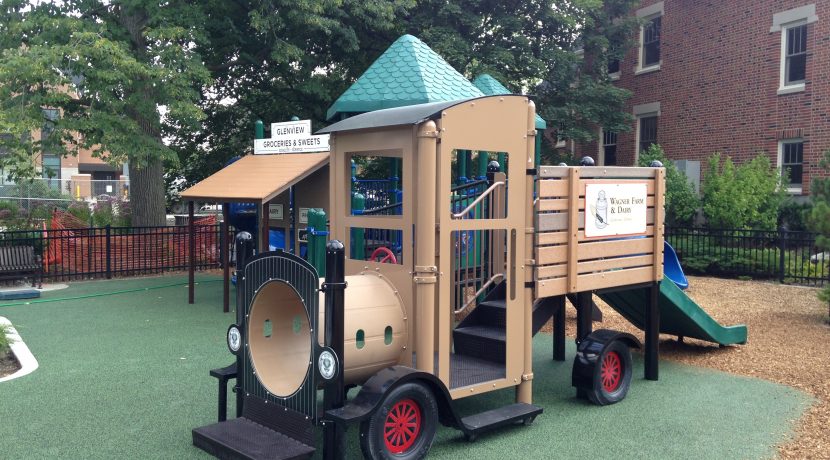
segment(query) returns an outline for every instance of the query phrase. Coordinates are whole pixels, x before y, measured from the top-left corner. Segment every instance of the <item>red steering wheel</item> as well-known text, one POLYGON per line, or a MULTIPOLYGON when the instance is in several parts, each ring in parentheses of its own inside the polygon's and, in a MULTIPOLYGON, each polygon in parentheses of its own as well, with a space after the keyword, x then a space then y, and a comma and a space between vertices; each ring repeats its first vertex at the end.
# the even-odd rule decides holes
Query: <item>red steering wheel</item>
POLYGON ((397 260, 395 255, 389 248, 385 247, 378 247, 373 251, 368 260, 374 261, 378 256, 383 255, 379 263, 388 263, 397 264, 397 260))

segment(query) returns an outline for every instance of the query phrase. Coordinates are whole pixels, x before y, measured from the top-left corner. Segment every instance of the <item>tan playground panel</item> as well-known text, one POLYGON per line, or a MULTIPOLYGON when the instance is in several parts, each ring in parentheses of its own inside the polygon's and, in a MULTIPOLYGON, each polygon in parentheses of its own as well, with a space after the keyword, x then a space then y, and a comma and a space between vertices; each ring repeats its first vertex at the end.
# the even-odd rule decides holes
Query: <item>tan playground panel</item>
POLYGON ((536 283, 535 299, 571 293, 658 281, 662 279, 665 174, 663 168, 579 167, 560 167, 544 166, 539 169, 539 197, 535 202, 536 220, 534 279, 536 283), (646 231, 636 238, 613 236, 589 239, 585 235, 585 197, 587 184, 645 184, 647 192, 646 231))

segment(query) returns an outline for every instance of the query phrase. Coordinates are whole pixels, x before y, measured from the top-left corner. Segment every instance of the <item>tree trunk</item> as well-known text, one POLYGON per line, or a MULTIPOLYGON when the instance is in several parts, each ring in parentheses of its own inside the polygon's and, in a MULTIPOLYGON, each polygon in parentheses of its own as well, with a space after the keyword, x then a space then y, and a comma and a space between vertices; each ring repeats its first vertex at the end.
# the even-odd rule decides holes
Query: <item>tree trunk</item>
POLYGON ((166 226, 166 203, 164 190, 163 169, 162 159, 157 158, 145 160, 145 164, 140 167, 135 166, 136 162, 130 162, 129 166, 130 184, 130 203, 132 214, 132 226, 166 226))

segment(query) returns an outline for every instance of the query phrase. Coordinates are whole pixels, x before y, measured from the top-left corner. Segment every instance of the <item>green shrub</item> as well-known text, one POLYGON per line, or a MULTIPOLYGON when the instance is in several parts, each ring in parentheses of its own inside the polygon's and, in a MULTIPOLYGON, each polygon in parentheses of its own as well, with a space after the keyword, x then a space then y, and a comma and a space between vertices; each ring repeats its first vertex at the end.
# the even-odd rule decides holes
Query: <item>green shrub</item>
POLYGON ((73 201, 69 206, 67 210, 69 214, 73 215, 82 221, 88 224, 91 222, 92 212, 89 207, 88 203, 84 201, 73 201))
POLYGON ((784 201, 779 211, 778 220, 778 226, 783 226, 792 231, 808 231, 808 220, 812 210, 813 206, 811 201, 800 203, 791 198, 789 198, 784 201))
POLYGON ((786 197, 785 179, 771 164, 769 159, 765 154, 760 154, 750 161, 736 167, 728 155, 722 162, 721 153, 715 153, 709 159, 708 169, 702 186, 703 198, 703 210, 709 228, 760 229, 773 231, 776 227, 779 210, 786 197))
POLYGON ((653 160, 660 161, 666 169, 666 191, 665 195, 666 225, 672 225, 686 226, 692 224, 697 210, 700 206, 700 201, 691 182, 684 173, 677 169, 674 163, 667 158, 662 148, 658 144, 653 144, 645 151, 640 154, 638 162, 640 166, 649 166, 653 160))
MULTIPOLYGON (((817 240, 817 246, 826 251, 830 252, 830 177, 820 178, 814 177, 810 185, 813 204, 808 221, 809 228, 813 231, 819 233, 817 240)), ((824 170, 830 173, 830 151, 826 151, 820 165, 824 170)), ((830 285, 821 292, 820 297, 830 304, 830 285)))
POLYGON ((9 332, 10 327, 7 325, 0 325, 0 355, 1 355, 10 350, 10 346, 13 342, 7 335, 9 332))
POLYGON ((92 217, 94 227, 104 227, 108 225, 113 225, 115 214, 111 200, 105 199, 99 199, 93 208, 92 217))

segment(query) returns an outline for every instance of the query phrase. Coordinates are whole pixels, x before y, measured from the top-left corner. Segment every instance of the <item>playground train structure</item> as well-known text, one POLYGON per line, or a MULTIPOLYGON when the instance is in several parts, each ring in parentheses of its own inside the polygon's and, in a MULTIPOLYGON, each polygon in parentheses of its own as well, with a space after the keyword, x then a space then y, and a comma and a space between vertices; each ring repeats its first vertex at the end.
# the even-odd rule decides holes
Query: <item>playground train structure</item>
POLYGON ((746 328, 718 326, 663 274, 664 167, 541 166, 534 163, 535 105, 525 96, 504 95, 381 110, 347 118, 320 131, 330 134, 328 243, 325 253, 325 278, 306 260, 288 251, 263 251, 253 256, 251 234, 237 234, 237 278, 236 321, 228 330, 228 347, 237 360, 229 367, 210 371, 219 381, 219 423, 193 429, 193 444, 219 458, 308 458, 321 443, 324 458, 344 458, 346 434, 358 433, 363 456, 373 459, 426 457, 439 424, 459 430, 469 440, 505 425, 531 423, 544 409, 533 404, 532 338, 552 318, 553 360, 565 360, 565 298, 569 298, 577 311, 576 354, 571 374, 577 397, 601 406, 623 401, 633 378, 631 348, 644 348, 645 379, 657 380, 659 332, 729 344, 746 342, 746 328), (355 209, 351 164, 365 160, 393 160, 401 167, 399 192, 393 204, 355 209), (604 329, 592 331, 593 295, 599 296, 645 333, 643 344, 631 334, 604 329), (515 403, 476 414, 459 414, 457 400, 514 387, 515 403), (473 150, 489 162, 486 178, 473 185, 458 187, 453 167, 473 150), (237 417, 226 421, 227 381, 234 380, 237 417))

